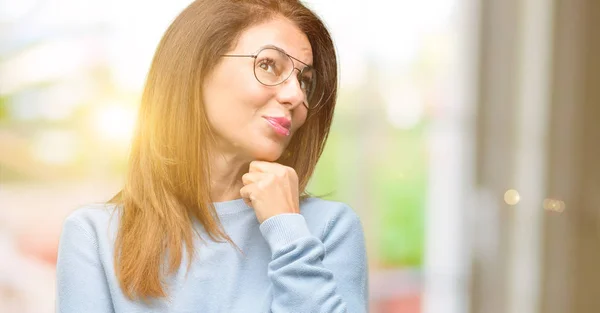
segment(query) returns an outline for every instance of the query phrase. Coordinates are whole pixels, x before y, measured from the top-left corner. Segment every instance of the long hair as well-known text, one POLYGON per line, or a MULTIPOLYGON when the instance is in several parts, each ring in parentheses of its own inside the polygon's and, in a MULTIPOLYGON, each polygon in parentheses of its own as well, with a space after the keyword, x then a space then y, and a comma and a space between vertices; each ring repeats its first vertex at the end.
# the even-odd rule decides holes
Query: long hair
POLYGON ((188 6, 171 24, 160 41, 153 59, 143 91, 137 125, 132 144, 124 188, 110 202, 118 205, 120 216, 115 246, 115 271, 124 294, 130 299, 140 298, 144 299, 166 297, 167 293, 164 277, 178 271, 185 253, 191 262, 194 251, 193 241, 195 232, 192 223, 197 219, 212 240, 228 242, 237 247, 223 229, 210 197, 210 166, 208 158, 212 135, 202 101, 202 83, 219 61, 219 57, 233 47, 244 30, 254 25, 279 17, 287 18, 306 34, 313 49, 313 64, 320 77, 314 95, 319 100, 319 110, 309 112, 308 118, 289 143, 287 151, 277 162, 295 168, 299 178, 299 191, 303 200, 308 196, 305 189, 322 152, 329 132, 335 105, 338 81, 335 49, 329 33, 322 21, 299 1, 287 0, 197 0, 188 6))

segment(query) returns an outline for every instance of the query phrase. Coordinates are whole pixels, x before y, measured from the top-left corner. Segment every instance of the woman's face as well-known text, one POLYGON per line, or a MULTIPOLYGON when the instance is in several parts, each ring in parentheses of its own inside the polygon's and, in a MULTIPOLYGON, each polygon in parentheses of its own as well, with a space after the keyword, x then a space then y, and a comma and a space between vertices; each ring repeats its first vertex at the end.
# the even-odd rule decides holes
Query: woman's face
MULTIPOLYGON (((219 152, 230 153, 249 160, 275 161, 281 156, 294 134, 305 122, 308 111, 304 104, 305 94, 300 86, 307 86, 297 79, 297 69, 284 83, 274 86, 266 86, 258 81, 254 73, 255 59, 251 57, 221 57, 213 72, 206 79, 203 85, 204 103, 209 122, 217 138, 219 152)), ((312 65, 313 58, 311 46, 306 35, 291 22, 285 19, 277 19, 248 28, 242 33, 236 46, 225 54, 230 55, 253 55, 266 45, 278 47, 297 60, 293 60, 294 67, 301 70, 306 66, 300 62, 312 65)), ((268 63, 262 63, 257 70, 271 70, 268 63)))

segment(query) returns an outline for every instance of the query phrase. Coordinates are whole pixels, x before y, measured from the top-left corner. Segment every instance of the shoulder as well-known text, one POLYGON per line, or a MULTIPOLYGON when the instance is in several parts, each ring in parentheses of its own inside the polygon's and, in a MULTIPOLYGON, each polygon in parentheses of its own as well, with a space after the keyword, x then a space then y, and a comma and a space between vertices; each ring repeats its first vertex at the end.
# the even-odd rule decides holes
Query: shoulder
POLYGON ((347 204, 342 202, 336 201, 326 200, 318 198, 307 198, 302 202, 300 207, 301 213, 306 216, 317 216, 322 219, 325 217, 328 217, 334 219, 358 219, 358 216, 353 209, 347 204))
POLYGON ((97 241, 99 237, 113 229, 118 218, 118 214, 117 206, 113 204, 101 204, 91 204, 77 208, 66 216, 63 223, 62 230, 63 235, 66 233, 82 233, 87 236, 92 240, 97 241))
POLYGON ((347 233, 345 232, 356 231, 362 232, 362 224, 359 217, 354 210, 348 204, 341 202, 328 200, 324 200, 319 198, 308 198, 302 202, 300 207, 301 213, 305 218, 309 225, 318 225, 321 230, 322 236, 326 236, 332 232, 347 233))

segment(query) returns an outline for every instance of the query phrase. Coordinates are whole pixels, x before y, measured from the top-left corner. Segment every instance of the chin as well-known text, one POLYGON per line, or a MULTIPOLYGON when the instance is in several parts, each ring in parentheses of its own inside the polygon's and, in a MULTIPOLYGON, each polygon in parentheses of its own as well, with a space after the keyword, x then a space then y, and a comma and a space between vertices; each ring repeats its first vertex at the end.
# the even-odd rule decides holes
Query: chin
POLYGON ((275 153, 270 153, 260 152, 262 153, 257 153, 253 154, 254 159, 262 161, 273 162, 277 161, 281 156, 283 154, 279 152, 275 153))
POLYGON ((253 159, 270 162, 274 162, 278 160, 282 155, 284 151, 284 149, 280 147, 262 147, 256 146, 250 153, 250 154, 253 158, 253 159))

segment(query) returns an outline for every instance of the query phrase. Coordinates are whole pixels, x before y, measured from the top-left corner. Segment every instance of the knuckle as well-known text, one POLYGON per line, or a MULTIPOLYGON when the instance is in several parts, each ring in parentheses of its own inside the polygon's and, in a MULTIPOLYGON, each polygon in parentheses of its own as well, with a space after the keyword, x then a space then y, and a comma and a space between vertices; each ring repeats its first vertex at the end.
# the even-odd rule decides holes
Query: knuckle
POLYGON ((287 171, 288 176, 293 177, 297 177, 297 173, 296 172, 293 168, 289 167, 288 166, 287 171))
POLYGON ((256 169, 257 166, 256 161, 251 161, 249 165, 249 169, 256 169))

